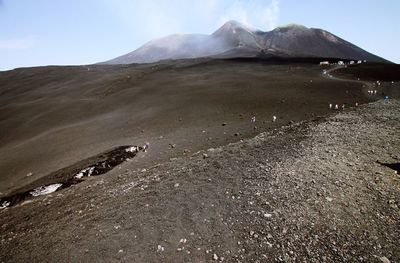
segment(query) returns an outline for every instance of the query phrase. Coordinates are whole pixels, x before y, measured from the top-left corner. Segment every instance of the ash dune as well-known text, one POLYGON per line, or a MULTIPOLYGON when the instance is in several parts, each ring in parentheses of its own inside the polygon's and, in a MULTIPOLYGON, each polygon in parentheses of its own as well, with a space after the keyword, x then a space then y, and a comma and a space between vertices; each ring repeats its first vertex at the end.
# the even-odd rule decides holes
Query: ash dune
POLYGON ((399 161, 400 137, 394 136, 400 127, 399 102, 395 100, 387 102, 382 100, 314 121, 283 127, 269 133, 263 133, 251 139, 169 161, 142 171, 132 164, 125 170, 115 169, 101 179, 89 180, 53 195, 41 196, 27 203, 0 210, 1 241, 0 258, 6 262, 46 262, 50 261, 77 262, 116 262, 351 262, 398 262, 400 258, 398 243, 400 232, 398 207, 400 180, 393 170, 373 161, 378 157, 380 161, 391 163, 399 161), (209 156, 203 159, 202 153, 209 156))
POLYGON ((387 62, 386 60, 368 52, 327 31, 320 29, 309 28, 295 24, 277 28, 271 31, 266 32, 248 27, 236 21, 229 21, 211 35, 201 35, 191 34, 173 35, 151 41, 134 51, 103 63, 108 64, 152 63, 162 60, 207 57, 225 58, 244 57, 272 56, 295 57, 314 57, 365 60, 379 62, 387 62))
POLYGON ((96 65, 90 66, 25 68, 0 73, 0 159, 1 181, 0 192, 7 193, 53 172, 120 145, 141 145, 149 140, 152 149, 142 158, 136 158, 132 161, 139 167, 182 154, 188 149, 192 152, 248 137, 292 121, 298 121, 329 112, 328 103, 344 103, 349 104, 367 102, 374 98, 368 98, 362 84, 355 82, 340 82, 323 77, 316 60, 312 63, 278 63, 255 60, 212 60, 202 59, 138 65, 96 65), (276 124, 271 121, 273 114, 279 116, 276 124), (256 116, 257 120, 255 124, 250 123, 251 116, 256 116), (221 126, 226 121, 227 126, 221 126))

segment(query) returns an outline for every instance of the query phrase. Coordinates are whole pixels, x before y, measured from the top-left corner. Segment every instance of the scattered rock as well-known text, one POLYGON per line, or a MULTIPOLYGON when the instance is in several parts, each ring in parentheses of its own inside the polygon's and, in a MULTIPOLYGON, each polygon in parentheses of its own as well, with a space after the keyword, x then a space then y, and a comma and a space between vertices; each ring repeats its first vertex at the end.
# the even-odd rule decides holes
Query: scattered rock
POLYGON ((163 252, 165 249, 163 246, 159 245, 157 247, 157 252, 163 252))
POLYGON ((220 169, 223 167, 219 161, 215 160, 212 162, 212 163, 215 168, 220 169))

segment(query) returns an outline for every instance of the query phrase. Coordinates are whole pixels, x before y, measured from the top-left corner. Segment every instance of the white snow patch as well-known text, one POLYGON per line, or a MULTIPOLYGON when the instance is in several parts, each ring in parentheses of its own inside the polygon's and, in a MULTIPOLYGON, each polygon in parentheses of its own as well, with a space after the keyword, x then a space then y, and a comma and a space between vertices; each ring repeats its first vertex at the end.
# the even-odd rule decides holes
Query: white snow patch
POLYGON ((91 176, 93 172, 95 167, 89 167, 87 168, 86 168, 82 170, 74 176, 77 179, 81 179, 85 174, 86 172, 88 177, 90 177, 91 176))
POLYGON ((138 152, 139 151, 138 147, 134 146, 131 147, 126 149, 125 151, 128 152, 138 152))
POLYGON ((55 184, 52 184, 47 186, 43 186, 36 188, 32 191, 30 193, 31 195, 36 197, 37 196, 49 194, 54 192, 63 185, 59 183, 55 184))
POLYGON ((0 205, 0 209, 2 209, 7 207, 11 204, 9 203, 11 202, 5 201, 0 205))

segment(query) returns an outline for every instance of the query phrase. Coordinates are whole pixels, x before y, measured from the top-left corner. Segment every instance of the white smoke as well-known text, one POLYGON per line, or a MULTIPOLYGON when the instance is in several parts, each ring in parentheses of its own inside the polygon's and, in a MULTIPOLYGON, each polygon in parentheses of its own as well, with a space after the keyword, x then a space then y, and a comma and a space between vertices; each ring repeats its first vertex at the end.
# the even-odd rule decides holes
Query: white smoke
POLYGON ((279 17, 280 11, 279 4, 279 0, 272 0, 272 1, 269 6, 266 7, 262 10, 261 14, 262 13, 260 20, 261 20, 261 24, 265 26, 265 29, 270 30, 276 28, 278 24, 279 17))
POLYGON ((219 20, 219 24, 221 25, 227 22, 227 21, 234 20, 246 25, 249 26, 251 25, 248 19, 248 11, 247 9, 241 1, 235 1, 232 5, 227 8, 226 13, 221 16, 219 20))
POLYGON ((280 13, 279 0, 272 0, 269 2, 257 0, 247 1, 246 2, 242 1, 236 0, 231 5, 226 8, 226 12, 221 16, 219 20, 219 24, 222 24, 230 20, 235 20, 249 26, 262 29, 263 30, 269 30, 273 29, 278 25, 279 17, 280 13))

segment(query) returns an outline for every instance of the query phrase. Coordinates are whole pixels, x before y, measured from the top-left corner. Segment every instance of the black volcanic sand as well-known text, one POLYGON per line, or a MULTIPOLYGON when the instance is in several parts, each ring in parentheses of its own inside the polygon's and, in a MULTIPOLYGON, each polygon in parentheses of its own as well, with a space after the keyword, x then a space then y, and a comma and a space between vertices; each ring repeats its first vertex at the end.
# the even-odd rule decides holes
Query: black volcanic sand
MULTIPOLYGON (((265 64, 259 61, 243 61, 188 60, 156 64, 117 66, 95 65, 88 66, 24 68, 0 73, 0 192, 4 195, 54 172, 121 145, 141 145, 150 141, 150 151, 131 161, 137 168, 146 167, 174 157, 190 154, 196 151, 239 140, 282 125, 303 120, 330 113, 328 103, 352 105, 379 99, 382 95, 371 97, 367 96, 368 87, 359 82, 330 79, 322 75, 320 67, 312 64, 265 64), (252 116, 256 116, 256 123, 249 122, 252 116), (277 115, 277 122, 272 122, 272 115, 277 115)), ((117 167, 123 169, 125 164, 117 167)))
POLYGON ((145 170, 137 170, 135 163, 129 163, 124 170, 113 169, 107 175, 89 179, 58 192, 30 200, 10 208, 0 209, 0 262, 316 262, 399 262, 400 214, 400 176, 392 169, 381 164, 399 164, 400 135, 400 102, 395 100, 381 100, 321 119, 287 126, 246 140, 165 162, 145 170))
POLYGON ((351 79, 355 79, 359 78, 366 81, 382 81, 380 82, 387 81, 400 81, 400 65, 396 64, 371 63, 364 63, 359 65, 350 65, 346 68, 338 69, 335 73, 335 75, 340 76, 344 78, 351 79))

